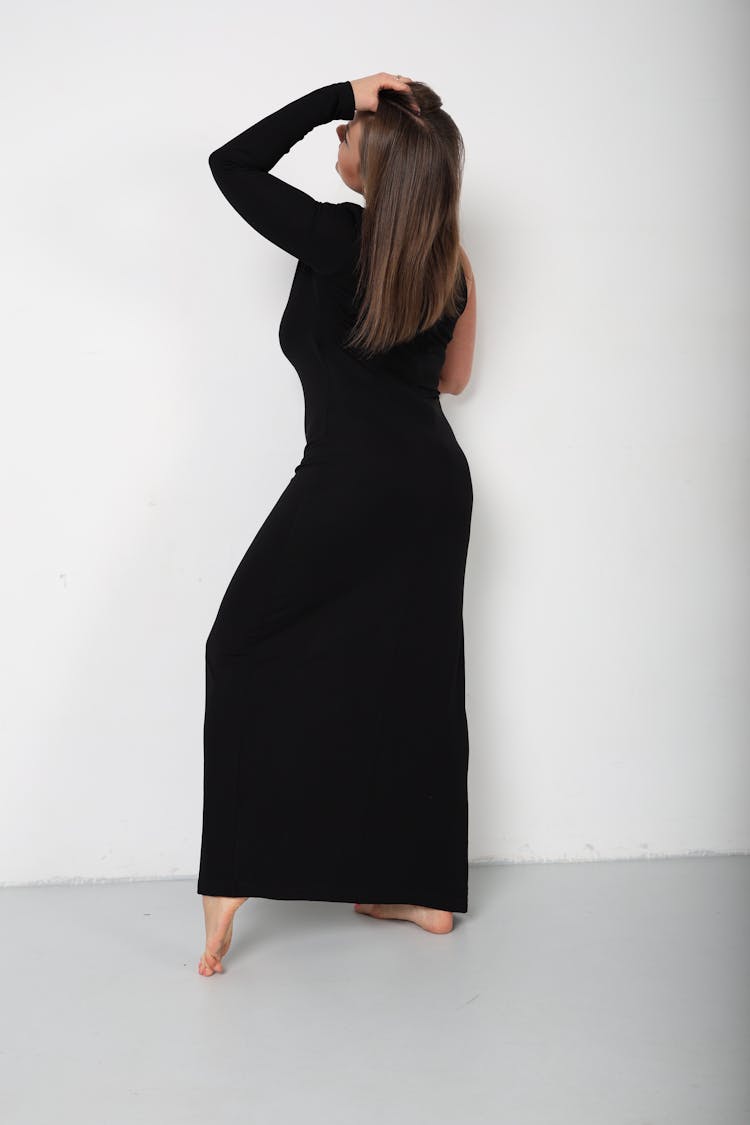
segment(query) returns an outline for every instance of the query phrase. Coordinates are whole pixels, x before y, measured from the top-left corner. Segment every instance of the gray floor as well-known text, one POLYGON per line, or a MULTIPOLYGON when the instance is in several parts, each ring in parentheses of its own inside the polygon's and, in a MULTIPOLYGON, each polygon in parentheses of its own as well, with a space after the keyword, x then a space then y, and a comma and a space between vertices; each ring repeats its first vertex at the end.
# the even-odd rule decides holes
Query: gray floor
POLYGON ((0 1117, 4 1125, 225 1123, 363 1125, 440 1123, 522 1125, 746 1125, 750 1121, 748 964, 750 901, 750 860, 743 857, 471 867, 468 915, 458 915, 451 935, 431 936, 410 923, 359 916, 346 904, 250 900, 238 913, 225 974, 203 979, 196 971, 202 947, 202 911, 194 880, 5 889, 0 893, 3 978, 0 1023, 0 1117))

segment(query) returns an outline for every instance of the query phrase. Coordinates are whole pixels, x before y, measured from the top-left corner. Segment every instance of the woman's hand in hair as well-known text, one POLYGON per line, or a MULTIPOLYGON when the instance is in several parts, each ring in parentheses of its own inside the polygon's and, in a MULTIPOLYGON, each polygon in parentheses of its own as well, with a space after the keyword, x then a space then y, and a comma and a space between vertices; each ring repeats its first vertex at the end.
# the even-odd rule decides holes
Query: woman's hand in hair
MULTIPOLYGON (((381 89, 391 89, 410 94, 410 85, 411 79, 406 76, 398 76, 383 72, 374 75, 355 80, 350 80, 354 93, 356 111, 376 112, 379 104, 379 93, 381 89)), ((415 111, 419 110, 418 104, 412 99, 415 111)))

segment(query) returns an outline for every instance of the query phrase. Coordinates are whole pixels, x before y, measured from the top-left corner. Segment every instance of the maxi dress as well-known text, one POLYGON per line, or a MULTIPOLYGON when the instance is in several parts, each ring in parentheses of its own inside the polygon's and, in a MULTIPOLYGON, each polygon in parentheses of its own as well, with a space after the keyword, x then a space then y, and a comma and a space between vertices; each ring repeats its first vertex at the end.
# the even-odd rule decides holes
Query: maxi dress
MULTIPOLYGON (((464 914, 468 907, 468 732, 465 705, 463 596, 473 497, 469 464, 441 407, 438 379, 457 318, 445 316, 416 338, 365 361, 341 343, 355 320, 355 272, 363 210, 357 202, 320 202, 269 172, 288 150, 319 124, 355 116, 353 86, 346 80, 318 88, 270 114, 209 155, 209 165, 220 191, 245 222, 298 261, 278 332, 281 349, 301 380, 306 445, 300 462, 236 568, 206 641, 202 842, 197 892, 206 895, 348 902, 411 903, 464 914)), ((462 270, 460 313, 467 303, 466 279, 462 270)))

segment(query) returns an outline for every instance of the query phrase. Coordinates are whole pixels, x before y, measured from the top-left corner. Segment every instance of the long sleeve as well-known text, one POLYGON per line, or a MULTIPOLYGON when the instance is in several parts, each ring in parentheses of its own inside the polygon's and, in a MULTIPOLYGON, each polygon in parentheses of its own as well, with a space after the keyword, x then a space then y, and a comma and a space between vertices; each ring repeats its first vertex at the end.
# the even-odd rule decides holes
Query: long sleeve
POLYGON ((270 173, 270 169, 300 140, 317 125, 355 116, 354 88, 348 80, 323 86, 295 100, 257 122, 210 154, 209 167, 220 190, 235 210, 261 235, 319 272, 334 271, 342 258, 342 251, 353 238, 354 220, 350 205, 321 202, 270 173))

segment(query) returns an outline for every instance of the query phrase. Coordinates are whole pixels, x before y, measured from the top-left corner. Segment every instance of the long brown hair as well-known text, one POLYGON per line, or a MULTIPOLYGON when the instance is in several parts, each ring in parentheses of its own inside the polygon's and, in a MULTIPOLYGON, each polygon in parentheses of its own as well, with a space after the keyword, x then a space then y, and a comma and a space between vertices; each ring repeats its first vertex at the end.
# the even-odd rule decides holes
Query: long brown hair
POLYGON ((361 112, 360 169, 366 193, 357 270, 358 315, 345 345, 371 356, 414 338, 444 316, 458 314, 463 276, 460 254, 459 204, 464 162, 464 144, 459 130, 434 90, 423 82, 410 82, 411 96, 421 109, 418 115, 409 107, 410 94, 388 89, 380 91, 377 112, 361 112))

